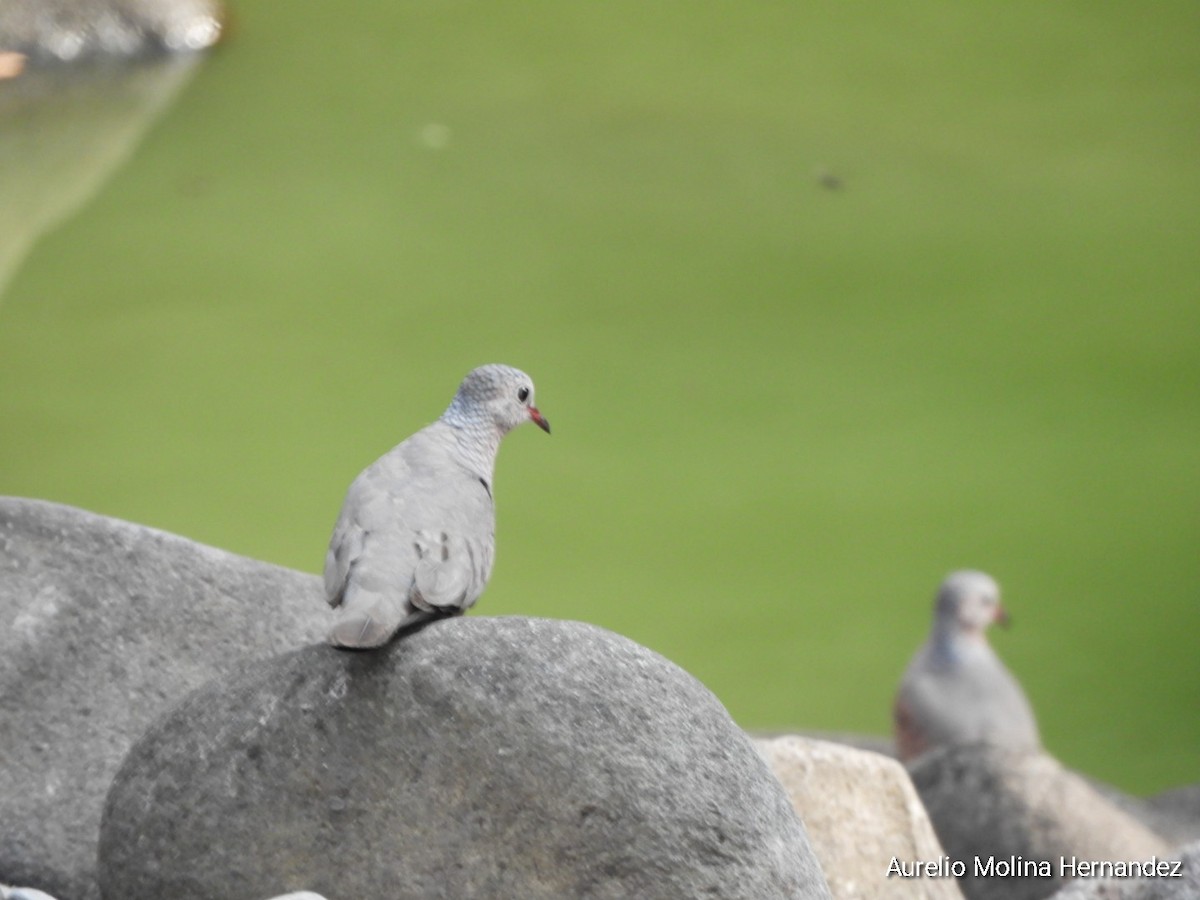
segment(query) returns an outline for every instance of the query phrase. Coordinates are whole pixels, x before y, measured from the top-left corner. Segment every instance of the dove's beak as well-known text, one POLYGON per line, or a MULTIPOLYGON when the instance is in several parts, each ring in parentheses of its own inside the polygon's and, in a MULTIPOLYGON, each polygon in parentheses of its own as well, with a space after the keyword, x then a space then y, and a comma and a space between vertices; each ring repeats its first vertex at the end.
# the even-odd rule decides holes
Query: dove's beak
POLYGON ((1002 605, 998 605, 997 608, 995 619, 996 624, 1006 628, 1010 626, 1011 622, 1011 618, 1007 610, 1002 605))
POLYGON ((547 433, 552 432, 548 421, 540 412, 537 408, 530 406, 529 411, 530 419, 540 428, 547 433))

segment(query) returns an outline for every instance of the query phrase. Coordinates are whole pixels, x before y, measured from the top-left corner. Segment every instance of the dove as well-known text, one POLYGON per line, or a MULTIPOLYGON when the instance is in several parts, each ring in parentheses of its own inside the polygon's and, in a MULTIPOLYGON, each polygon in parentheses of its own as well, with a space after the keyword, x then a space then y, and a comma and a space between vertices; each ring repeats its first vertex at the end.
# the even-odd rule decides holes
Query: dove
POLYGON ((932 748, 945 745, 982 742, 1014 750, 1039 750, 1040 740, 1034 714, 1021 686, 989 645, 984 631, 995 621, 1007 625, 1008 617, 1000 601, 1000 588, 992 577, 980 571, 963 570, 950 573, 937 592, 931 633, 905 670, 895 699, 893 713, 896 748, 899 758, 905 762, 932 748))
POLYGON ((522 370, 493 363, 474 369, 463 379, 451 403, 439 419, 412 435, 365 469, 349 487, 327 551, 324 578, 327 600, 339 612, 328 641, 341 649, 382 647, 400 630, 431 619, 463 613, 477 601, 489 578, 493 567, 495 514, 492 488, 494 467, 501 439, 512 429, 530 420, 549 434, 550 425, 534 404, 534 383, 522 370))

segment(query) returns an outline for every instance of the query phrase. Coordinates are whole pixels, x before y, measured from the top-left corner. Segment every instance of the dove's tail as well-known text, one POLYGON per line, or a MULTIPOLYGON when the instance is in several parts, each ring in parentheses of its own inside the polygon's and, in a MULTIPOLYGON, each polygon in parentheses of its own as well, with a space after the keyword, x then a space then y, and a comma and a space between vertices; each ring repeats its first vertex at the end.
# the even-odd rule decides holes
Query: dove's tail
POLYGON ((400 631, 436 617, 436 614, 420 610, 411 610, 406 613, 394 604, 381 600, 377 600, 368 604, 344 606, 338 621, 330 632, 328 639, 333 646, 345 649, 370 649, 382 646, 400 631))

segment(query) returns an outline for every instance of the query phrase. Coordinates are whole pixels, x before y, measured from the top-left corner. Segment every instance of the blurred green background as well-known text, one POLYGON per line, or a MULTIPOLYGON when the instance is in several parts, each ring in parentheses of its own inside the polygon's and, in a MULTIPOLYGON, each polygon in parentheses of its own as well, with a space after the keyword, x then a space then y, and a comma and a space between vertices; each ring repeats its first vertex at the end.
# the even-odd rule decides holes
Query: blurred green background
POLYGON ((230 37, 94 202, 38 246, 0 303, 0 493, 47 498, 156 526, 255 557, 317 573, 345 487, 365 464, 441 412, 468 368, 498 360, 530 371, 554 436, 523 428, 507 440, 498 465, 499 551, 496 575, 475 614, 529 614, 586 620, 618 631, 668 656, 707 683, 745 727, 887 732, 894 684, 927 629, 932 591, 950 568, 981 567, 1001 580, 1016 626, 992 639, 1032 696, 1049 749, 1072 768, 1143 793, 1200 778, 1200 8, 1195 3, 809 4, 357 2, 333 6, 240 0, 230 37))

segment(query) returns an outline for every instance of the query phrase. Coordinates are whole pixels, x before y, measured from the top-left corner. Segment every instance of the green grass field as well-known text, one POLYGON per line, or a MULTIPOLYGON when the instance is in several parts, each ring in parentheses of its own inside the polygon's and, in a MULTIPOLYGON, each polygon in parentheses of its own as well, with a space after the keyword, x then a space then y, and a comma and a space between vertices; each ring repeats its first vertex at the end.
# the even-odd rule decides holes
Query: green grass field
POLYGON ((705 681, 744 726, 886 732, 893 686, 925 631, 936 582, 952 567, 983 567, 1001 580, 1016 626, 993 641, 1029 690, 1049 748, 1070 766, 1136 792, 1200 780, 1200 11, 1194 3, 837 4, 527 3, 515 7, 378 0, 318 9, 242 0, 232 36, 88 208, 40 244, 0 304, 0 492, 53 499, 172 530, 241 553, 316 572, 345 487, 363 465, 442 411, 463 372, 499 360, 530 371, 554 436, 526 428, 508 439, 498 467, 499 563, 477 614, 532 614, 594 621, 657 649, 705 681))

